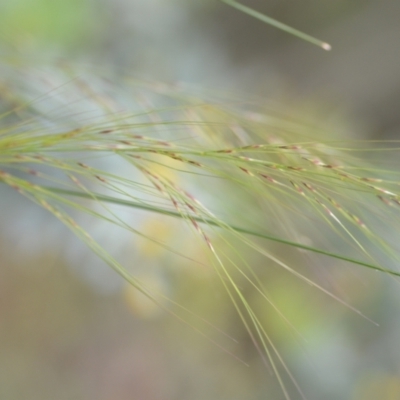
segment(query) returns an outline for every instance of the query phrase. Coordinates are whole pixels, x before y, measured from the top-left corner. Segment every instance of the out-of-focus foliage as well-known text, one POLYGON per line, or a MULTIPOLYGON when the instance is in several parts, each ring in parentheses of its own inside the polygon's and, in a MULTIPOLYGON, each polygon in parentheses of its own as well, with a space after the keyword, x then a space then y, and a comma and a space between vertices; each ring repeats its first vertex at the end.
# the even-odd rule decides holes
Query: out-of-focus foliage
POLYGON ((58 49, 66 49, 87 44, 96 27, 100 22, 101 13, 96 10, 95 4, 87 0, 73 0, 69 1, 53 0, 34 0, 28 1, 19 0, 15 1, 4 1, 0 6, 0 21, 1 27, 0 38, 3 43, 23 52, 27 52, 34 56, 38 56, 37 52, 43 52, 46 47, 58 49))

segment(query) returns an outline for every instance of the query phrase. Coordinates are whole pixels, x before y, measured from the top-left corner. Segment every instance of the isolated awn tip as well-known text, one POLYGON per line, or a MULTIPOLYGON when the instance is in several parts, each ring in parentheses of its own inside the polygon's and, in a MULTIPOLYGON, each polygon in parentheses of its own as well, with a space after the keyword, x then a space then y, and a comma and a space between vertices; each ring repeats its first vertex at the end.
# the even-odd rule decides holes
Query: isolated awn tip
POLYGON ((330 51, 332 46, 327 43, 322 42, 318 39, 305 33, 300 31, 285 24, 270 17, 255 10, 240 3, 235 0, 220 0, 223 2, 249 15, 275 27, 289 33, 313 44, 319 46, 326 51, 330 51))
POLYGON ((326 43, 322 43, 321 46, 324 50, 329 51, 333 48, 332 47, 330 44, 326 43))

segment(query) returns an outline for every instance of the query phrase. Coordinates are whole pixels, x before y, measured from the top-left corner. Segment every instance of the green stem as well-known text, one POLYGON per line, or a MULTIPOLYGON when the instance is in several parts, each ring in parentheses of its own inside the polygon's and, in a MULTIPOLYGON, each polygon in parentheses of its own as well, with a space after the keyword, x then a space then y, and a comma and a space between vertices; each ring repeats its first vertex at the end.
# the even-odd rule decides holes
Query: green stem
MULTIPOLYGON (((228 228, 238 233, 247 234, 253 236, 287 245, 327 256, 355 264, 396 276, 400 276, 400 272, 390 270, 365 262, 309 246, 257 232, 245 228, 239 227, 224 223, 228 228)), ((178 218, 183 218, 180 213, 149 205, 145 205, 140 203, 116 198, 96 193, 91 193, 90 195, 87 193, 45 186, 42 188, 51 192, 69 196, 84 198, 92 200, 95 198, 100 201, 126 206, 132 207, 143 210, 178 218)), ((213 226, 220 227, 220 224, 212 220, 193 216, 190 217, 200 223, 208 224, 213 226)))

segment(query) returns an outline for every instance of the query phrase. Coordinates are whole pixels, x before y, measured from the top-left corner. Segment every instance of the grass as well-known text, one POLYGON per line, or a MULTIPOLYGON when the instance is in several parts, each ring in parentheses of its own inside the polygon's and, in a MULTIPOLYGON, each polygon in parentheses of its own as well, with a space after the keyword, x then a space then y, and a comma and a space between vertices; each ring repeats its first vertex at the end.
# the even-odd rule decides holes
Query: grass
MULTIPOLYGON (((150 97, 159 96, 164 106, 128 113, 115 103, 110 110, 108 104, 117 99, 109 99, 88 80, 81 81, 77 78, 64 87, 56 82, 51 82, 55 89, 42 97, 33 95, 33 100, 22 101, 24 92, 10 87, 6 93, 13 93, 8 110, 3 113, 0 140, 1 182, 48 210, 69 228, 118 273, 136 288, 168 311, 184 321, 178 312, 182 307, 170 300, 166 307, 163 293, 155 293, 111 256, 79 223, 79 213, 85 213, 121 227, 137 235, 143 235, 139 230, 124 220, 112 204, 164 215, 185 221, 195 231, 210 255, 213 267, 261 356, 267 358, 288 397, 279 369, 284 363, 263 325, 242 291, 240 281, 244 280, 267 301, 271 303, 255 270, 239 253, 235 258, 229 243, 240 242, 278 266, 344 304, 339 298, 274 254, 272 242, 398 276, 399 272, 385 267, 380 261, 387 255, 397 260, 397 252, 375 230, 374 215, 394 221, 392 212, 400 203, 397 180, 384 180, 388 172, 375 170, 357 160, 353 153, 369 148, 354 142, 317 142, 302 132, 302 126, 284 128, 285 121, 239 110, 250 106, 226 106, 215 99, 199 100, 185 100, 183 94, 155 85, 132 85, 129 90, 146 105, 150 97), (315 245, 306 245, 287 234, 271 223, 275 218, 283 227, 290 225, 300 232, 301 220, 314 227, 314 234, 336 237, 335 244, 318 246, 321 237, 316 236, 315 245), (227 206, 223 217, 215 204, 233 195, 239 200, 238 208, 227 206), (80 90, 83 101, 62 103, 73 92, 80 90), (196 181, 201 188, 192 194, 180 181, 191 187, 196 181), (265 134, 282 126, 282 136, 265 134), (274 230, 257 225, 256 221, 270 223, 274 230), (244 219, 234 214, 250 207, 244 219), (118 169, 108 167, 113 159, 118 169), (262 216, 266 208, 270 210, 270 216, 262 216), (334 251, 337 247, 347 249, 341 253, 334 251)), ((29 76, 27 85, 33 82, 29 76)), ((361 312, 346 304, 357 313, 361 312)))
MULTIPOLYGON (((213 96, 197 98, 176 88, 152 82, 136 82, 129 78, 112 86, 100 76, 93 78, 81 68, 78 75, 67 65, 42 71, 3 65, 3 71, 10 79, 1 83, 0 182, 47 210, 63 223, 115 271, 166 311, 187 324, 184 315, 188 310, 160 292, 154 291, 126 268, 80 225, 80 215, 85 214, 117 226, 139 236, 147 236, 122 216, 119 206, 170 217, 184 222, 197 236, 210 263, 260 356, 273 371, 286 398, 290 399, 285 374, 302 396, 301 391, 242 286, 244 282, 279 314, 265 289, 258 270, 246 258, 245 247, 265 258, 268 267, 276 266, 338 301, 358 314, 363 314, 276 254, 273 243, 312 253, 397 277, 400 272, 386 266, 389 259, 398 262, 397 244, 385 239, 381 222, 396 229, 400 199, 398 176, 394 170, 380 170, 359 158, 356 153, 369 151, 378 144, 343 140, 319 140, 317 129, 300 121, 291 122, 274 112, 266 113, 251 103, 229 101, 213 96), (301 240, 303 236, 311 236, 311 245, 301 240)), ((328 50, 329 45, 277 22, 234 1, 222 0, 231 6, 328 50)), ((154 236, 146 238, 182 257, 191 257, 154 236)))
POLYGON ((254 18, 261 20, 263 22, 273 26, 297 37, 303 40, 322 48, 327 51, 331 51, 331 45, 316 38, 310 35, 300 31, 294 28, 272 18, 255 10, 240 3, 234 0, 220 0, 223 2, 254 18))

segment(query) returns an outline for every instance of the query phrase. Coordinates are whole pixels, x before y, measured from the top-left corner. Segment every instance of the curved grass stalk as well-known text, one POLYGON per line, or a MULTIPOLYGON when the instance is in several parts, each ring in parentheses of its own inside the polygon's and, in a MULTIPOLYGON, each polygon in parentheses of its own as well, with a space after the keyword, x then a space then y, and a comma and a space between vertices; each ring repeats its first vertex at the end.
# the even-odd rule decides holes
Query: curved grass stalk
MULTIPOLYGON (((348 262, 357 265, 389 274, 395 276, 400 276, 400 272, 386 269, 380 266, 328 251, 299 243, 252 230, 247 228, 240 227, 224 223, 225 228, 234 231, 238 233, 252 236, 286 245, 329 257, 348 262)), ((147 204, 132 201, 99 194, 100 193, 87 193, 74 190, 69 190, 46 186, 43 189, 62 195, 90 199, 94 199, 98 201, 136 208, 150 212, 169 216, 177 218, 185 218, 179 212, 158 207, 147 204)), ((192 218, 197 222, 212 226, 220 227, 222 225, 214 220, 193 216, 192 218)))

